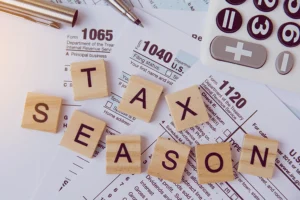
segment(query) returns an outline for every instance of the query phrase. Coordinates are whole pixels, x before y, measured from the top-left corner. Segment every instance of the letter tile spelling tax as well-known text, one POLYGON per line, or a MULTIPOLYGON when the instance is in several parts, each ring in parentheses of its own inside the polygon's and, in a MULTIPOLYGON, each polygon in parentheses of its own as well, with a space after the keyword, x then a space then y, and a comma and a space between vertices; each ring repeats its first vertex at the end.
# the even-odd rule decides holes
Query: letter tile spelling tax
POLYGON ((68 127, 62 139, 60 144, 65 147, 76 152, 81 154, 87 157, 92 158, 97 146, 99 141, 106 126, 105 122, 101 120, 88 115, 84 113, 79 111, 75 111, 72 116, 68 125, 68 127))
POLYGON ((148 169, 148 174, 156 177, 170 181, 177 184, 181 183, 182 178, 183 174, 188 158, 190 151, 190 147, 173 141, 167 140, 169 139, 159 137, 157 140, 152 158, 151 162, 148 169))
POLYGON ((71 72, 73 87, 74 96, 74 100, 78 101, 105 97, 109 95, 107 80, 107 78, 106 69, 104 60, 96 60, 94 61, 89 61, 73 63, 71 65, 71 72))
POLYGON ((150 122, 158 101, 163 90, 163 87, 150 81, 141 78, 137 76, 133 75, 130 79, 126 90, 123 96, 120 104, 118 110, 125 113, 147 122, 150 122))
POLYGON ((170 111, 177 131, 181 131, 186 129, 206 122, 209 121, 208 113, 207 112, 200 91, 197 86, 192 86, 192 87, 170 94, 166 95, 165 97, 170 111))
POLYGON ((111 135, 107 135, 106 138, 106 174, 141 174, 141 136, 135 135, 125 135, 119 136, 111 135))
POLYGON ((277 155, 278 145, 278 141, 255 136, 246 134, 244 138, 241 155, 238 168, 239 172, 253 175, 268 178, 272 178, 275 166, 275 160, 277 155))
POLYGON ((58 131, 58 122, 61 109, 62 102, 62 98, 35 93, 30 93, 30 91, 27 95, 22 123, 21 127, 25 128, 43 131, 55 133, 59 132, 58 131))
POLYGON ((213 144, 197 145, 195 149, 196 154, 197 168, 198 180, 199 184, 214 183, 219 182, 230 181, 234 180, 232 164, 232 160, 231 153, 230 143, 221 143, 217 144, 213 144))

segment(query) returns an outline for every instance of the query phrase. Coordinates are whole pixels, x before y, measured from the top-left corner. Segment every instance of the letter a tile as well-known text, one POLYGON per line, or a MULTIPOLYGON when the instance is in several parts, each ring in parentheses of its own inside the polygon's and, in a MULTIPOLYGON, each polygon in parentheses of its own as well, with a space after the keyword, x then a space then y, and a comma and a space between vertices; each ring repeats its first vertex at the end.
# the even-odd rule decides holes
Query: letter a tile
POLYGON ((169 139, 159 137, 156 144, 150 165, 148 169, 148 174, 156 177, 170 181, 177 184, 181 183, 182 178, 183 174, 188 158, 190 151, 190 147, 173 141, 167 140, 169 139))
POLYGON ((275 166, 275 160, 277 155, 278 145, 278 141, 255 136, 246 134, 244 138, 238 169, 239 172, 249 174, 266 178, 272 178, 275 166))
POLYGON ((123 96, 120 104, 118 110, 125 113, 137 118, 145 121, 150 122, 156 106, 160 96, 163 90, 163 87, 152 82, 133 75, 130 79, 126 90, 123 96))
POLYGON ((174 122, 177 131, 182 131, 186 129, 206 122, 209 121, 208 113, 207 112, 200 92, 197 86, 193 86, 180 91, 179 91, 175 93, 169 94, 165 96, 166 100, 174 122))
POLYGON ((141 136, 135 135, 117 136, 107 135, 106 138, 106 174, 141 174, 141 136))
POLYGON ((58 129, 58 125, 59 117, 61 109, 62 102, 62 98, 35 93, 28 93, 27 96, 25 105, 23 118, 22 123, 22 127, 25 128, 43 131, 55 133, 57 133, 58 129))
POLYGON ((109 95, 108 88, 107 80, 105 63, 104 60, 97 60, 93 61, 89 61, 73 63, 71 65, 71 71, 73 87, 74 96, 74 100, 77 101, 99 98, 105 97, 109 95))
POLYGON ((231 153, 230 143, 221 143, 217 144, 213 144, 197 145, 195 150, 196 154, 197 168, 198 180, 199 184, 214 183, 219 182, 230 181, 234 180, 232 164, 232 160, 231 153))
POLYGON ((72 116, 68 125, 68 127, 62 139, 60 144, 65 147, 76 152, 81 154, 87 157, 92 158, 102 134, 106 126, 106 123, 96 118, 90 116, 84 113, 79 111, 75 111, 72 116))

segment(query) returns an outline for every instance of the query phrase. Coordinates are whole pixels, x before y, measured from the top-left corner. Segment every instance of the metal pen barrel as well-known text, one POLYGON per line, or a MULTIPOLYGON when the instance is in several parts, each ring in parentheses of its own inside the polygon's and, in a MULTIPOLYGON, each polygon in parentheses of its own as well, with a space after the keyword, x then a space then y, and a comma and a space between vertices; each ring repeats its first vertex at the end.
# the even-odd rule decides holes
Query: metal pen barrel
POLYGON ((78 15, 78 11, 74 9, 73 9, 47 2, 38 0, 1 0, 0 3, 0 7, 24 14, 31 16, 37 17, 45 20, 62 22, 65 23, 72 25, 72 27, 74 26, 77 20, 78 15))

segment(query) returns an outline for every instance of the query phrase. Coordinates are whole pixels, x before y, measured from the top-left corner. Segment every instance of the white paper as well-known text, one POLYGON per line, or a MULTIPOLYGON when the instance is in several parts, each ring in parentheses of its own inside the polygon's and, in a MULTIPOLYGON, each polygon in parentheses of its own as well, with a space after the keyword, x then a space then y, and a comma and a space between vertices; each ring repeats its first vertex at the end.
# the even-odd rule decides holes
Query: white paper
MULTIPOLYGON (((40 182, 42 178, 49 169, 58 149, 58 145, 63 135, 65 119, 71 115, 74 110, 79 108, 82 103, 73 101, 73 92, 70 86, 69 64, 73 61, 78 61, 86 59, 96 59, 94 58, 84 58, 72 55, 80 51, 69 51, 67 47, 76 46, 67 44, 67 41, 82 41, 83 34, 82 30, 86 27, 100 29, 108 29, 113 30, 114 37, 112 41, 97 41, 100 43, 109 43, 114 45, 121 32, 126 19, 110 7, 100 8, 90 8, 80 7, 81 12, 77 26, 73 28, 64 25, 61 30, 58 30, 30 22, 21 18, 0 12, 0 19, 1 33, 0 42, 1 46, 0 51, 0 64, 1 68, 0 79, 0 83, 2 100, 0 105, 1 111, 0 119, 2 120, 1 129, 0 152, 2 165, 0 173, 1 199, 29 199, 33 192, 40 182), (63 105, 58 134, 54 134, 31 130, 21 128, 24 106, 27 92, 35 92, 58 96, 63 98, 63 105), (96 24, 101 24, 101 26, 92 26, 96 24), (73 36, 72 40, 68 37, 73 36), (65 55, 69 52, 69 56, 65 55)), ((111 53, 104 53, 99 52, 88 54, 108 57, 111 53)))
MULTIPOLYGON (((200 43, 198 39, 193 38, 183 32, 187 32, 185 23, 182 21, 184 31, 179 31, 171 27, 158 19, 140 11, 135 11, 141 15, 145 25, 144 29, 129 22, 116 47, 119 49, 114 49, 114 58, 109 59, 107 63, 108 69, 108 73, 110 77, 110 88, 112 92, 112 96, 103 100, 92 100, 85 104, 84 111, 89 113, 92 112, 93 116, 99 117, 108 123, 109 128, 104 132, 107 134, 119 134, 127 131, 130 132, 139 124, 144 123, 130 116, 127 116, 113 109, 117 104, 114 100, 120 99, 126 85, 126 78, 130 78, 128 74, 138 74, 160 84, 164 85, 167 90, 180 76, 173 78, 165 77, 166 83, 154 78, 153 75, 158 74, 158 76, 164 77, 161 73, 165 73, 172 70, 171 66, 175 58, 186 60, 192 66, 198 60, 197 55, 199 51, 199 47, 200 43), (150 40, 159 43, 161 47, 173 52, 174 54, 173 58, 161 71, 148 74, 143 71, 138 70, 130 64, 132 61, 131 56, 134 51, 142 52, 141 48, 137 50, 135 48, 142 40, 150 40), (122 72, 123 68, 128 70, 122 72), (128 67, 124 67, 125 63, 128 67), (163 31, 158 32, 157 30, 163 31)), ((51 169, 38 189, 33 199, 54 199, 58 192, 67 187, 87 166, 92 160, 84 157, 63 147, 59 151, 56 158, 53 163, 51 169)), ((200 25, 204 22, 204 18, 194 18, 195 15, 187 15, 192 17, 186 17, 185 20, 197 20, 200 25)), ((157 62, 157 66, 164 62, 153 55, 151 63, 157 62)), ((95 154, 98 154, 104 147, 101 141, 95 154)), ((174 19, 178 18, 177 12, 172 15, 174 19)), ((195 28, 190 28, 191 33, 195 33, 195 28)), ((201 32, 197 30, 196 34, 200 36, 201 32)), ((172 18, 168 16, 169 21, 172 18)), ((153 71, 149 68, 149 72, 153 71)))
MULTIPOLYGON (((105 199, 281 199, 298 200, 300 195, 300 169, 299 165, 300 161, 298 139, 300 126, 299 121, 273 94, 268 88, 259 84, 211 71, 201 66, 195 66, 173 86, 172 92, 194 85, 198 85, 210 116, 210 122, 186 130, 182 132, 176 132, 172 121, 166 111, 158 126, 153 123, 137 127, 130 133, 135 134, 141 134, 144 138, 142 146, 144 150, 142 154, 143 174, 127 175, 106 175, 105 170, 105 153, 100 154, 69 187, 59 193, 59 199, 63 200, 68 199, 76 200, 85 199, 92 199, 96 200, 105 199), (147 175, 146 171, 155 145, 155 140, 160 136, 194 147, 198 144, 225 142, 231 142, 233 166, 235 181, 212 184, 197 184, 197 178, 195 156, 194 151, 191 152, 183 177, 181 184, 176 184, 147 175), (280 144, 273 178, 268 179, 236 172, 243 138, 246 133, 278 140, 280 144), (239 93, 239 99, 231 99, 239 93)), ((166 110, 166 106, 161 109, 166 110)))

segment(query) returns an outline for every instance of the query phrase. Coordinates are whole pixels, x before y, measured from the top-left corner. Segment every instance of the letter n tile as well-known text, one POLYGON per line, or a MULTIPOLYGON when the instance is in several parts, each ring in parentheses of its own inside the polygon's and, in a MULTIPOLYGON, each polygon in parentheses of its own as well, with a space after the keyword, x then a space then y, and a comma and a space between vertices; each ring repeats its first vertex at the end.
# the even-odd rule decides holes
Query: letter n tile
POLYGON ((164 138, 159 137, 156 143, 154 151, 150 165, 148 169, 148 174, 156 177, 170 181, 177 184, 181 183, 182 178, 183 174, 188 158, 190 151, 190 147, 164 138))
POLYGON ((111 135, 106 135, 106 174, 137 174, 141 173, 141 136, 137 135, 123 135, 119 136, 111 135))
POLYGON ((158 101, 163 90, 163 87, 152 82, 133 75, 130 79, 126 90, 123 96, 120 104, 118 110, 125 113, 137 118, 145 121, 150 122, 158 101))
POLYGON ((272 178, 275 166, 275 162, 277 154, 278 146, 278 141, 255 136, 248 134, 246 134, 244 138, 238 169, 239 172, 249 174, 266 178, 272 178))
POLYGON ((96 150, 99 141, 106 126, 105 122, 101 120, 88 115, 84 113, 79 111, 75 111, 72 116, 68 125, 68 127, 62 139, 60 144, 65 147, 71 150, 81 154, 87 157, 92 158, 95 150, 96 150))

